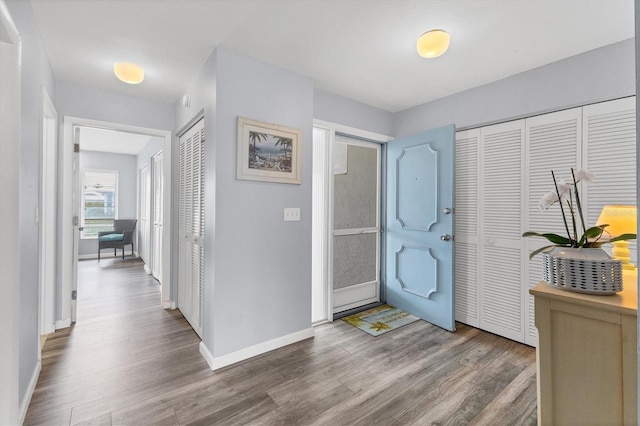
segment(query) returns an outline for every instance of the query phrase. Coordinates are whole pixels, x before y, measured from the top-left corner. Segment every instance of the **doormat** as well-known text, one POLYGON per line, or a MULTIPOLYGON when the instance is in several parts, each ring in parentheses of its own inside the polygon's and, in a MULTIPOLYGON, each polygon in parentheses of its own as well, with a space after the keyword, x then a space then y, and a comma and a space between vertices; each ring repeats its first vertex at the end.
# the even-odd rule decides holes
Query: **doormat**
POLYGON ((342 320, 355 327, 375 337, 421 319, 390 305, 385 304, 378 307, 344 317, 342 320))

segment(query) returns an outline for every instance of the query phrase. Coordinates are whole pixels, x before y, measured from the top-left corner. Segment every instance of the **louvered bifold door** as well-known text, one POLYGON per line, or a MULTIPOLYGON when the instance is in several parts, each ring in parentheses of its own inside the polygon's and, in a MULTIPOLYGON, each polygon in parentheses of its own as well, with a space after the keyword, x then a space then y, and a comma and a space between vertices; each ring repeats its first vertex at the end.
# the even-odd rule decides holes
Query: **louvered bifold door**
POLYGON ((200 120, 180 138, 179 151, 179 174, 180 178, 179 191, 179 254, 178 277, 178 306, 182 313, 199 336, 202 332, 204 265, 204 251, 203 247, 204 231, 204 121, 200 120))
POLYGON ((455 296, 455 320, 476 327, 479 327, 478 305, 478 254, 479 250, 478 239, 478 189, 478 173, 480 129, 475 129, 456 133, 456 149, 455 158, 456 164, 455 193, 455 212, 454 216, 455 224, 455 274, 454 278, 455 296))
MULTIPOLYGON (((587 219, 590 224, 595 224, 604 205, 612 204, 629 205, 636 205, 637 201, 636 192, 636 130, 635 96, 583 107, 583 160, 585 168, 596 175, 595 182, 586 184, 584 188, 587 219)), ((637 255, 637 241, 633 240, 630 245, 632 263, 636 263, 637 255)), ((610 245, 606 244, 603 248, 610 252, 610 245)))
MULTIPOLYGON (((571 168, 579 167, 581 132, 581 108, 574 109, 533 117, 526 120, 526 167, 523 171, 526 177, 527 203, 523 217, 526 230, 555 233, 560 235, 567 236, 560 208, 557 204, 546 210, 540 210, 539 203, 543 195, 553 190, 554 186, 551 171, 553 170, 559 180, 571 181, 571 168)), ((524 341, 528 345, 537 346, 537 334, 534 315, 534 298, 529 293, 529 289, 542 281, 542 257, 538 255, 526 263, 523 293, 524 297, 525 334, 524 341)), ((551 243, 541 238, 524 238, 524 246, 527 257, 533 251, 551 243)))
POLYGON ((521 242, 522 224, 522 217, 524 206, 524 185, 522 171, 524 163, 524 120, 516 121, 482 128, 481 139, 480 177, 481 181, 480 204, 480 243, 479 262, 481 266, 480 317, 480 328, 519 341, 523 341, 523 294, 522 287, 523 271, 526 258, 521 242))

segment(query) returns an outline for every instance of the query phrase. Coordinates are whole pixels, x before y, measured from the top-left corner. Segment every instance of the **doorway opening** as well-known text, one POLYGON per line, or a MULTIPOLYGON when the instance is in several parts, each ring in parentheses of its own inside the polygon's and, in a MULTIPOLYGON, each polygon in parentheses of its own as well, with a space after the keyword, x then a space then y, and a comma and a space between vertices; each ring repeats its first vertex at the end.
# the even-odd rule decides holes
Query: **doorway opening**
MULTIPOLYGON (((107 226, 115 219, 137 219, 134 243, 126 246, 127 255, 131 249, 136 257, 140 254, 140 247, 144 246, 146 269, 153 272, 154 268, 163 271, 166 278, 160 281, 162 307, 171 308, 170 265, 169 252, 171 226, 165 226, 156 236, 162 240, 161 252, 157 258, 159 262, 154 266, 152 260, 152 245, 153 233, 149 230, 142 235, 139 226, 149 226, 149 220, 143 225, 141 219, 141 207, 146 204, 149 211, 153 209, 153 189, 151 185, 143 195, 149 199, 145 202, 141 201, 142 192, 139 171, 145 164, 149 169, 153 156, 161 152, 171 152, 171 132, 65 116, 64 123, 64 140, 62 164, 63 170, 63 201, 62 217, 72 217, 74 222, 62 220, 63 243, 62 258, 62 318, 66 318, 67 325, 76 320, 77 281, 78 259, 97 259, 98 247, 98 231, 96 227, 107 226), (86 170, 108 172, 116 177, 117 184, 111 187, 101 182, 92 182, 92 187, 80 186, 81 177, 86 170), (146 242, 139 238, 147 238, 146 242)), ((162 167, 155 167, 161 174, 161 195, 158 206, 166 220, 170 224, 171 155, 161 156, 162 167)), ((113 252, 105 249, 101 257, 113 256, 113 252)))
POLYGON ((312 265, 312 323, 316 325, 332 320, 341 313, 364 308, 384 300, 384 286, 381 280, 383 264, 382 259, 384 240, 381 225, 384 221, 384 212, 380 201, 384 199, 383 164, 383 153, 382 144, 393 138, 349 127, 314 120, 313 138, 312 265))

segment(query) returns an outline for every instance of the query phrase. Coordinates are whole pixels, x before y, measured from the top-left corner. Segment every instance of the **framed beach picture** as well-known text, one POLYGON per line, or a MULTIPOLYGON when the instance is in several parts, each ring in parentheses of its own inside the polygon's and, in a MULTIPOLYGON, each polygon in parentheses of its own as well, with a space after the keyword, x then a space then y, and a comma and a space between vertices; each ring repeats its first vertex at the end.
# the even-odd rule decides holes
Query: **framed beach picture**
POLYGON ((237 179, 296 184, 301 184, 301 149, 300 145, 301 131, 240 117, 238 117, 237 138, 237 179))

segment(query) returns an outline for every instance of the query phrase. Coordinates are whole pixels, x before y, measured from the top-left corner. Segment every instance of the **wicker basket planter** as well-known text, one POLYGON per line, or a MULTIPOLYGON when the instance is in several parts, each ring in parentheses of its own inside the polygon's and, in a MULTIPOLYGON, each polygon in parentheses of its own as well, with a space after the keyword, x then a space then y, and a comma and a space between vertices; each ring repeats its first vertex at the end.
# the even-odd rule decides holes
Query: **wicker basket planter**
POLYGON ((613 259, 603 250, 599 248, 576 248, 554 247, 542 253, 543 273, 543 280, 553 287, 575 292, 602 295, 610 295, 622 291, 623 287, 622 268, 621 262, 613 259))

